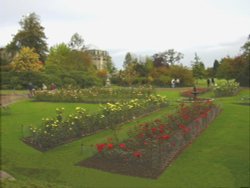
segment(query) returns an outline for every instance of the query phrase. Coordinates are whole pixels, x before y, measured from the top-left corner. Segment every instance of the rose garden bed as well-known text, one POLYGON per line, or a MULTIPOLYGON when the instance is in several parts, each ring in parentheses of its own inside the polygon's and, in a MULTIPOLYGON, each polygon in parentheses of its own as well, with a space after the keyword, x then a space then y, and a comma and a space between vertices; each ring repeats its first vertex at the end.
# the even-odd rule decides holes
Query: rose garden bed
POLYGON ((40 126, 32 127, 31 126, 29 130, 30 132, 28 137, 23 138, 23 141, 28 144, 39 150, 44 151, 52 148, 62 144, 68 143, 72 141, 88 135, 94 134, 104 129, 111 129, 115 131, 117 129, 124 123, 136 118, 146 115, 150 113, 168 105, 168 102, 165 97, 162 97, 158 95, 151 95, 143 100, 135 99, 130 100, 126 102, 116 103, 108 103, 105 105, 101 105, 101 111, 91 114, 87 113, 85 109, 77 106, 75 113, 71 114, 66 118, 63 113, 64 108, 57 108, 57 116, 54 118, 43 118, 42 124, 40 126))
POLYGON ((36 91, 34 98, 35 101, 57 102, 68 102, 73 103, 71 102, 93 103, 103 103, 112 102, 110 103, 129 101, 127 100, 134 99, 144 99, 151 95, 155 95, 155 91, 154 89, 150 87, 130 88, 98 88, 92 87, 94 88, 85 89, 81 89, 67 88, 54 90, 52 91, 48 90, 44 90, 36 91))
POLYGON ((194 103, 190 105, 185 105, 181 104, 181 106, 177 113, 151 122, 138 125, 135 129, 129 132, 131 138, 121 143, 115 143, 110 139, 105 143, 97 144, 96 146, 98 153, 88 159, 81 161, 78 165, 110 172, 134 176, 156 179, 185 148, 191 143, 206 129, 211 121, 216 118, 220 111, 220 109, 210 101, 199 103, 194 103))

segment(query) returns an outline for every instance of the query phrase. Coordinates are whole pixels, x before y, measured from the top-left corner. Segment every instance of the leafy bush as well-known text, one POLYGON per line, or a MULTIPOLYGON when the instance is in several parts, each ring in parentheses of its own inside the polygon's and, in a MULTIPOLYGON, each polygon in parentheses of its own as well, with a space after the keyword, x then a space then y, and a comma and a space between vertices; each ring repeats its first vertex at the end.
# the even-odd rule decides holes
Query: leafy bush
POLYGON ((226 81, 222 81, 217 85, 214 87, 214 93, 216 97, 232 96, 237 94, 239 90, 239 83, 235 82, 235 80, 230 80, 226 81))
POLYGON ((64 87, 68 85, 73 85, 82 88, 97 86, 102 86, 102 81, 94 75, 80 71, 66 72, 57 71, 53 72, 33 72, 29 71, 23 72, 16 72, 10 71, 12 72, 1 72, 1 89, 27 89, 28 82, 32 82, 34 86, 35 85, 37 89, 42 87, 42 83, 46 84, 48 87, 51 83, 55 83, 58 87, 64 87))

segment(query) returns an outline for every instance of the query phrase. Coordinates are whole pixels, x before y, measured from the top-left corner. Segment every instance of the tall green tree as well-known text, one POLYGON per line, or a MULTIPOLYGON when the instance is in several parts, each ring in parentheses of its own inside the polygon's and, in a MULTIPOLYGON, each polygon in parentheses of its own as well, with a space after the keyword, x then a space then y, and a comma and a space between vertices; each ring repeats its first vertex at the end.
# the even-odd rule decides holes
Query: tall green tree
POLYGON ((75 50, 71 50, 66 44, 62 43, 51 48, 46 63, 46 70, 50 72, 55 71, 94 71, 94 66, 91 61, 91 59, 87 53, 85 52, 75 50))
POLYGON ((202 62, 200 58, 197 54, 196 52, 195 55, 195 56, 193 61, 191 62, 193 75, 195 79, 200 79, 204 78, 205 74, 205 66, 203 62, 202 62))
POLYGON ((220 64, 218 60, 215 60, 213 64, 213 75, 214 77, 217 73, 217 69, 218 70, 220 64))
POLYGON ((112 58, 110 57, 108 57, 107 65, 106 66, 108 73, 113 74, 117 72, 117 70, 113 62, 112 63, 112 58))
POLYGON ((46 62, 45 67, 47 71, 50 70, 55 71, 53 70, 61 71, 67 69, 67 64, 70 62, 67 62, 67 58, 68 58, 71 52, 71 50, 65 43, 61 43, 61 44, 56 45, 50 48, 49 54, 46 62))
POLYGON ((7 50, 13 54, 16 54, 21 48, 26 47, 32 48, 36 51, 35 52, 39 54, 40 58, 40 60, 44 62, 46 58, 46 53, 48 50, 46 39, 47 39, 44 32, 44 28, 40 23, 40 19, 38 15, 33 12, 33 13, 26 15, 28 16, 23 16, 19 23, 21 27, 21 29, 14 36, 12 40, 7 46, 7 50))
POLYGON ((78 50, 84 50, 86 48, 84 44, 84 40, 81 35, 78 34, 78 33, 74 33, 76 34, 73 34, 69 43, 70 44, 68 44, 71 49, 78 50))
POLYGON ((236 79, 238 70, 239 70, 239 67, 235 67, 236 64, 235 63, 234 59, 230 57, 226 57, 224 58, 220 61, 220 65, 217 72, 217 77, 219 78, 223 78, 227 80, 232 79, 236 79))
POLYGON ((135 64, 131 63, 127 65, 125 70, 120 72, 120 76, 122 80, 130 86, 131 86, 134 81, 137 77, 138 75, 135 69, 135 64))
POLYGON ((250 34, 248 38, 248 39, 242 47, 241 46, 242 54, 240 55, 232 58, 230 57, 226 57, 224 58, 220 61, 220 65, 217 71, 217 77, 222 78, 224 78, 228 80, 230 79, 234 79, 238 82, 243 86, 248 86, 249 88, 250 79, 250 75, 249 77, 250 71, 250 34))
POLYGON ((163 66, 168 66, 173 65, 180 62, 180 60, 184 58, 184 55, 182 53, 178 52, 173 49, 169 49, 169 50, 159 53, 154 54, 153 56, 153 60, 156 67, 163 66))
POLYGON ((243 54, 241 56, 242 60, 244 63, 244 65, 242 71, 240 72, 239 81, 241 84, 241 85, 250 87, 250 35, 249 33, 248 40, 246 42, 241 48, 243 52, 243 54))
POLYGON ((178 63, 180 62, 180 60, 184 58, 184 55, 182 53, 178 52, 173 49, 171 49, 167 50, 166 52, 164 52, 166 59, 167 63, 171 65, 175 65, 173 64, 178 63))
POLYGON ((11 54, 7 52, 6 48, 0 48, 0 66, 9 65, 7 64, 11 63, 12 58, 11 60, 11 54))
POLYGON ((243 52, 242 56, 247 60, 245 61, 248 61, 249 63, 250 59, 250 35, 249 33, 248 39, 245 44, 241 47, 241 49, 243 52))
POLYGON ((123 64, 124 69, 125 68, 132 63, 133 63, 134 59, 131 53, 129 51, 125 56, 125 58, 123 64))

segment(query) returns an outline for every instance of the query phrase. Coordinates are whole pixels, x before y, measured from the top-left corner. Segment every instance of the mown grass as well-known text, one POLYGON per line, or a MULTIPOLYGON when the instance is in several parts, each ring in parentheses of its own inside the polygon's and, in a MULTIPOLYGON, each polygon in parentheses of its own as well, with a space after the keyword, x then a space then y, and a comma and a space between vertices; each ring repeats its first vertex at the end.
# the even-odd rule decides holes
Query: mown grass
MULTIPOLYGON (((249 187, 249 106, 236 104, 236 103, 241 96, 249 95, 249 89, 245 89, 240 92, 238 96, 215 99, 221 106, 223 110, 221 114, 201 136, 181 154, 163 174, 156 180, 126 176, 81 167, 74 165, 78 162, 91 156, 95 150, 93 146, 97 143, 105 141, 107 137, 112 137, 112 131, 107 130, 58 147, 43 153, 36 150, 24 144, 20 139, 22 135, 20 125, 39 125, 42 117, 54 117, 56 107, 65 107, 67 113, 72 112, 76 106, 80 106, 80 104, 58 103, 46 103, 26 101, 19 102, 10 106, 10 113, 1 115, 1 168, 18 178, 16 182, 4 184, 4 187, 18 187, 22 186, 31 187, 77 187, 85 187, 96 188, 100 187, 115 188, 147 188, 158 187, 164 188, 199 187, 203 188, 208 187, 249 187), (81 143, 85 145, 81 149, 81 143)), ((154 119, 164 114, 172 112, 176 109, 176 100, 179 96, 179 90, 160 90, 159 94, 167 96, 172 101, 171 106, 149 116, 136 121, 125 124, 118 133, 121 140, 127 137, 126 132, 137 123, 154 119)), ((81 104, 81 106, 85 106, 90 111, 95 111, 99 105, 81 104)))

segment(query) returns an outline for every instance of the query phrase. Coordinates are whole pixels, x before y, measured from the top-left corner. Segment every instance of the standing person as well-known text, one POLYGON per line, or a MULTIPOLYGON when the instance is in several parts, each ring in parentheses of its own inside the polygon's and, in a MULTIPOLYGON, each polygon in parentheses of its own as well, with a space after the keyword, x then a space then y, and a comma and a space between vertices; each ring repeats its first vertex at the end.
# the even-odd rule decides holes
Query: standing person
POLYGON ((207 82, 207 87, 210 87, 210 79, 208 77, 207 82))
POLYGON ((180 79, 178 77, 176 80, 176 87, 178 87, 180 83, 180 79))
POLYGON ((51 91, 56 90, 56 86, 53 82, 51 85, 51 90, 53 90, 51 91))
POLYGON ((215 85, 215 81, 213 77, 211 80, 213 87, 215 85))
POLYGON ((171 84, 172 88, 175 88, 175 81, 174 77, 171 81, 171 84))
POLYGON ((28 85, 29 95, 29 97, 33 97, 34 95, 34 89, 35 91, 34 86, 31 81, 30 83, 29 81, 28 85))
POLYGON ((43 82, 42 86, 42 90, 47 90, 47 87, 43 82))

